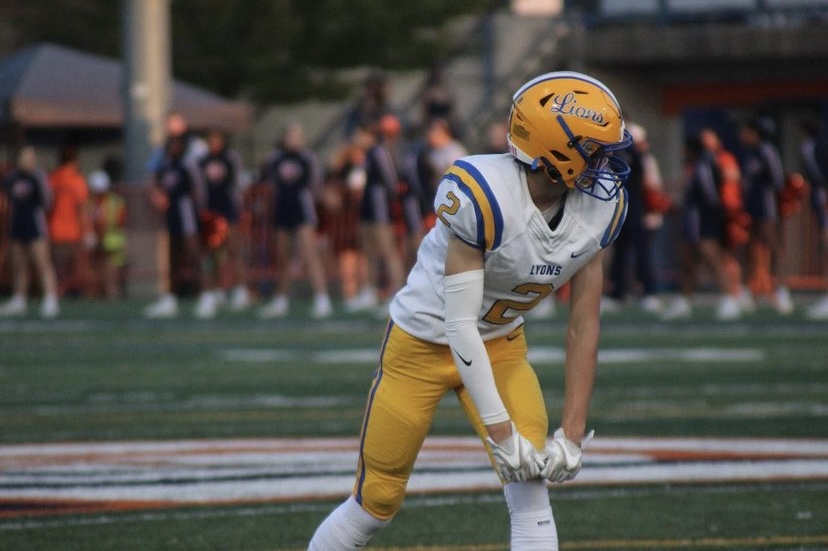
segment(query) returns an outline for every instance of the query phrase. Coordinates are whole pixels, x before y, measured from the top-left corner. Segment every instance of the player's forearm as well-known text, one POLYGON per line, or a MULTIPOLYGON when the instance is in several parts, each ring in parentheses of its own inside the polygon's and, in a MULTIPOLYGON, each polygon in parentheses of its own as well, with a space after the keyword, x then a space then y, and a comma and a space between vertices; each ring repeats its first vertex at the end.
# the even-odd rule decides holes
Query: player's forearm
POLYGON ((600 329, 600 300, 603 282, 602 254, 598 253, 573 279, 571 290, 571 312, 567 330, 566 345, 565 398, 561 424, 567 437, 574 442, 579 443, 585 431, 588 411, 595 379, 600 329))
POLYGON ((482 302, 483 286, 483 270, 479 269, 445 276, 445 290, 446 312, 445 317, 446 337, 461 378, 473 401, 484 424, 495 425, 509 421, 509 417, 497 390, 488 354, 477 327, 477 321, 482 302))
POLYGON ((573 327, 571 323, 567 335, 567 358, 565 374, 565 396, 561 424, 567 437, 574 442, 579 443, 585 431, 589 407, 595 379, 597 360, 598 324, 586 322, 573 327))
POLYGON ((489 437, 496 443, 501 443, 512 435, 512 422, 510 421, 498 422, 500 423, 490 424, 485 426, 489 437))
POLYGON ((477 323, 482 306, 484 283, 483 258, 481 251, 469 246, 459 239, 452 236, 449 241, 446 257, 444 285, 446 337, 463 384, 469 393, 490 436, 498 444, 511 435, 511 421, 497 390, 487 350, 477 327, 477 323))

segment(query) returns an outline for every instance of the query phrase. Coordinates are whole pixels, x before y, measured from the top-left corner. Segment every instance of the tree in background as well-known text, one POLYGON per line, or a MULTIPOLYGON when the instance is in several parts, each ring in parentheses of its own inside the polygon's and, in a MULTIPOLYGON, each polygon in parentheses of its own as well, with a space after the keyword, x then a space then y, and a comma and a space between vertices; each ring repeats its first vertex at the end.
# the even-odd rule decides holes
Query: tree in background
MULTIPOLYGON (((386 68, 410 68, 427 66, 440 59, 451 45, 453 39, 443 23, 458 15, 479 13, 506 2, 493 0, 420 0, 416 2, 395 2, 392 8, 385 0, 246 0, 240 3, 221 0, 172 0, 173 63, 175 76, 229 97, 242 97, 264 103, 345 95, 349 89, 336 79, 336 69, 359 66, 374 66, 386 68)), ((0 5, 0 56, 36 42, 51 41, 92 53, 117 57, 121 50, 121 2, 113 0, 4 0, 0 5)))

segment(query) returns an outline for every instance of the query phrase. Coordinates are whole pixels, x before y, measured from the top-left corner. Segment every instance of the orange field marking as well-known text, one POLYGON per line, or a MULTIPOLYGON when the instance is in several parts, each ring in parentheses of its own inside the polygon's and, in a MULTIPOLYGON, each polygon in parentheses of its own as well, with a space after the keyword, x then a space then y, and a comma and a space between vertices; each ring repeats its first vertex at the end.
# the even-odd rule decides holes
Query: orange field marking
MULTIPOLYGON (((253 439, 34 444, 0 446, 0 518, 87 513, 193 506, 308 502, 339 499, 351 492, 359 442, 354 438, 282 438, 278 439, 253 439)), ((756 482, 828 480, 828 439, 625 438, 596 438, 585 455, 585 467, 573 486, 611 486, 637 484, 756 482)), ((409 485, 410 494, 496 491, 500 486, 480 441, 474 437, 431 437, 426 440, 409 485)))

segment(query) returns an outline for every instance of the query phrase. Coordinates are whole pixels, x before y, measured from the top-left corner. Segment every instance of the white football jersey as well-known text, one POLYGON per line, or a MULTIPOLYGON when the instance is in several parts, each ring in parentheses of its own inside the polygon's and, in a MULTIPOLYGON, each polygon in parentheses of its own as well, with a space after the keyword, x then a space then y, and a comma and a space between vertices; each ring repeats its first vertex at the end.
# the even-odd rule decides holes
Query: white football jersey
POLYGON ((446 344, 445 328, 444 269, 448 241, 451 234, 484 252, 484 295, 478 325, 482 338, 488 340, 506 335, 523 322, 522 315, 564 284, 599 251, 614 241, 624 221, 627 207, 626 191, 622 190, 614 201, 602 201, 575 190, 568 191, 561 220, 555 230, 551 230, 540 211, 531 200, 524 171, 509 153, 471 156, 458 160, 445 174, 436 193, 434 204, 438 222, 422 241, 416 262, 403 289, 396 294, 390 306, 391 319, 405 331, 426 341, 446 344))

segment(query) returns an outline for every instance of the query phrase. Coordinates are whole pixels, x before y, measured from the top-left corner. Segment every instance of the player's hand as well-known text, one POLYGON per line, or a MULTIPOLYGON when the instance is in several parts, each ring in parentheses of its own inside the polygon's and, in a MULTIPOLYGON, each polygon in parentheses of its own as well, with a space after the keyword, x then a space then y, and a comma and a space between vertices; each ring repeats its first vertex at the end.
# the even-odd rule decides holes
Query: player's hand
POLYGON ((490 436, 487 440, 495 460, 499 474, 505 482, 519 482, 539 478, 541 470, 544 466, 545 462, 544 454, 535 449, 532 443, 519 433, 512 423, 512 434, 498 445, 490 436))
POLYGON ((566 438, 562 428, 558 428, 553 435, 553 441, 544 450, 547 460, 541 471, 540 476, 552 482, 560 483, 574 479, 580 470, 582 465, 581 455, 594 434, 594 430, 585 436, 580 446, 566 438))

